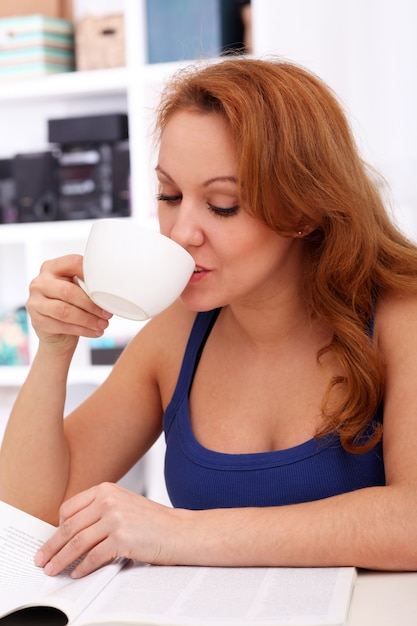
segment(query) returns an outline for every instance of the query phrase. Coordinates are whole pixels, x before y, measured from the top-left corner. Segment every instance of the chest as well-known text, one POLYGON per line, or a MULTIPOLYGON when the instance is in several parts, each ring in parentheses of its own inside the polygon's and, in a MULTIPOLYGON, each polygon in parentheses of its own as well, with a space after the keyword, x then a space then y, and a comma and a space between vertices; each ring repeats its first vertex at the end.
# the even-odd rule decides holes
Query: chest
POLYGON ((303 346, 301 350, 267 352, 255 355, 249 351, 233 350, 214 344, 205 350, 196 371, 189 399, 190 416, 193 432, 200 444, 209 449, 229 453, 241 453, 262 452, 290 448, 313 438, 322 420, 322 407, 323 399, 331 379, 337 372, 337 366, 328 358, 321 363, 317 361, 316 347, 312 344, 303 346))

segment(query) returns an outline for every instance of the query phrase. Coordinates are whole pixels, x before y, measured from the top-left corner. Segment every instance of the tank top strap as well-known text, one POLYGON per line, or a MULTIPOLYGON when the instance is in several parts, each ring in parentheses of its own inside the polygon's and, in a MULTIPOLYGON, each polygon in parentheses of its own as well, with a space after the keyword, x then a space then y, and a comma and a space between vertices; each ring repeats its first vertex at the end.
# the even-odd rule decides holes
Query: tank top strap
POLYGON ((164 415, 163 422, 163 426, 166 433, 170 428, 178 407, 184 399, 189 393, 197 366, 204 346, 221 309, 216 309, 205 312, 198 313, 194 322, 187 344, 182 363, 177 383, 172 397, 164 415))

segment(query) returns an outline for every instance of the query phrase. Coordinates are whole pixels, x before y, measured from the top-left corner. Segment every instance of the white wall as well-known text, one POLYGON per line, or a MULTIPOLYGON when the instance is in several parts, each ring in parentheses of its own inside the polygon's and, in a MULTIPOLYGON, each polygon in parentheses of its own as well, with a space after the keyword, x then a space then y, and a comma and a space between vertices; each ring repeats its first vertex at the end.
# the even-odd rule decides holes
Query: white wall
POLYGON ((253 31, 255 55, 276 54, 300 63, 320 76, 335 90, 346 106, 364 158, 379 169, 388 181, 394 196, 397 220, 407 234, 417 239, 417 5, 416 0, 252 0, 254 11, 253 31))

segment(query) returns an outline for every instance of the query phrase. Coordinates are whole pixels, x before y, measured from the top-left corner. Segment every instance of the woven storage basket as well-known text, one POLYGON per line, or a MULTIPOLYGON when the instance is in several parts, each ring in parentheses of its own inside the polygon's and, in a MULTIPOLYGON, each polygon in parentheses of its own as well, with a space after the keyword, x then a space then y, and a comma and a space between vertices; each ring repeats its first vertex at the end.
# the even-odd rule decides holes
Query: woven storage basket
POLYGON ((76 65, 76 70, 87 70, 120 67, 125 65, 125 41, 124 18, 123 14, 114 14, 116 15, 94 16, 89 15, 82 19, 76 24, 75 39, 76 65))

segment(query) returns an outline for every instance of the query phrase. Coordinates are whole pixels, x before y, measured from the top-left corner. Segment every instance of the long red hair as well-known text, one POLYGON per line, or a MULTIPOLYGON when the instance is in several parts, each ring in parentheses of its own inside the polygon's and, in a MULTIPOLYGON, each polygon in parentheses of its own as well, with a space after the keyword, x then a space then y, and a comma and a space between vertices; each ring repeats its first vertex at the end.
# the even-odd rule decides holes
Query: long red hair
POLYGON ((333 330, 333 339, 318 354, 319 359, 328 349, 336 353, 344 374, 332 380, 322 406, 323 422, 317 436, 338 432, 345 449, 358 452, 371 448, 381 436, 381 427, 376 426, 371 437, 361 440, 383 397, 384 376, 382 359, 370 336, 369 329, 378 295, 390 289, 417 293, 417 247, 400 232, 387 213, 378 180, 361 158, 344 112, 335 95, 319 78, 297 65, 286 62, 237 57, 214 63, 191 66, 179 72, 168 84, 163 93, 157 117, 157 128, 160 134, 173 113, 181 108, 219 113, 226 119, 239 156, 238 177, 242 206, 281 235, 292 235, 306 226, 313 231, 304 238, 304 284, 305 296, 311 315, 324 321, 333 330), (336 385, 340 391, 337 402, 328 402, 336 385))

